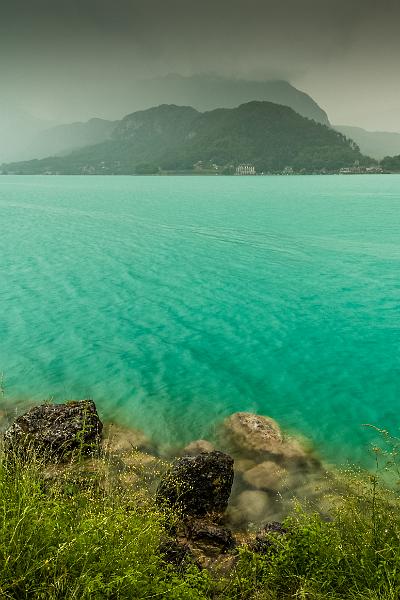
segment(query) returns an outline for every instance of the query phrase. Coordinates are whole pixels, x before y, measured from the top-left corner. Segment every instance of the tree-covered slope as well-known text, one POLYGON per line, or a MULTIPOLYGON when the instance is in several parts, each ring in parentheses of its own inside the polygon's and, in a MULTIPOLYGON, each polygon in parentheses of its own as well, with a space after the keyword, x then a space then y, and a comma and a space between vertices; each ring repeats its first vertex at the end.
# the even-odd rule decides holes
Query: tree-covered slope
POLYGON ((3 165, 3 171, 22 174, 49 173, 104 173, 129 174, 162 170, 173 171, 192 170, 196 163, 215 164, 229 171, 240 163, 251 162, 259 172, 276 172, 290 166, 296 171, 336 170, 358 161, 362 164, 372 161, 362 155, 357 145, 338 132, 301 116, 289 107, 262 101, 254 101, 232 109, 218 109, 201 114, 193 108, 164 105, 128 115, 116 127, 110 140, 75 151, 67 156, 3 165))
POLYGON ((385 171, 389 171, 395 173, 400 173, 400 155, 396 155, 398 156, 388 156, 384 158, 381 162, 381 166, 385 171))
POLYGON ((173 169, 184 166, 188 168, 198 160, 224 165, 246 162, 254 164, 258 172, 277 171, 289 166, 296 170, 305 169, 336 169, 363 159, 358 147, 330 128, 305 118, 286 106, 265 102, 256 101, 241 105, 235 109, 219 109, 202 114, 193 124, 189 141, 174 154, 169 155, 162 166, 173 169))

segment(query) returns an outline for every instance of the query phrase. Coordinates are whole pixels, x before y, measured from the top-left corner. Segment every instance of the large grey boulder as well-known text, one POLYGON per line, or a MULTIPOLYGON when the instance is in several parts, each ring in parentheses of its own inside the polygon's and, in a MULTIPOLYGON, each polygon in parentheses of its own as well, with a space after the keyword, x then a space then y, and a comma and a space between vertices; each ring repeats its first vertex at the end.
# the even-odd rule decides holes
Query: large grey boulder
POLYGON ((233 447, 241 453, 245 453, 253 458, 276 461, 281 464, 306 467, 313 464, 313 457, 305 449, 299 439, 292 437, 288 437, 284 436, 277 422, 270 417, 244 412, 239 412, 233 414, 224 421, 223 426, 223 432, 224 436, 233 447))
POLYGON ((227 454, 217 451, 202 453, 192 457, 184 457, 177 460, 162 479, 158 487, 156 499, 159 505, 168 505, 181 511, 183 515, 201 517, 207 515, 220 515, 226 510, 233 482, 233 459, 227 454))
POLYGON ((224 425, 225 430, 233 443, 238 447, 249 452, 259 452, 273 454, 280 454, 282 450, 283 440, 283 435, 277 422, 272 418, 245 412, 238 412, 233 414, 225 420, 224 425))
POLYGON ((215 450, 214 444, 206 440, 200 439, 191 442, 184 448, 182 454, 185 456, 195 456, 201 453, 207 452, 211 452, 215 450))
POLYGON ((31 455, 46 462, 66 460, 75 454, 89 455, 98 450, 103 426, 98 416, 95 404, 90 399, 80 401, 72 401, 65 404, 45 404, 33 408, 16 419, 4 434, 4 445, 6 453, 9 457, 13 456, 28 459, 31 455))

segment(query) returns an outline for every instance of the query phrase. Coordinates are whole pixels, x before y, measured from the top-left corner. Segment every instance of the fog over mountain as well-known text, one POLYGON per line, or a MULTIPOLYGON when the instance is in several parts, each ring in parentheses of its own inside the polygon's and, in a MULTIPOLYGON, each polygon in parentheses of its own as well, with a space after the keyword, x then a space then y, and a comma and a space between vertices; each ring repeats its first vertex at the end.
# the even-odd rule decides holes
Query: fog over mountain
POLYGON ((149 0, 145 2, 126 0, 2 0, 0 26, 0 97, 4 94, 34 117, 61 124, 98 117, 113 120, 139 108, 137 98, 149 106, 157 102, 143 93, 143 80, 161 80, 170 73, 186 76, 208 73, 232 79, 238 78, 253 81, 286 80, 307 93, 327 112, 331 121, 382 131, 400 131, 400 80, 398 76, 400 3, 396 0, 283 0, 279 3, 268 0, 226 0, 197 2, 190 0, 149 0))
MULTIPOLYGON (((310 96, 283 81, 272 81, 262 82, 231 79, 213 76, 200 76, 184 77, 176 75, 170 75, 165 77, 143 81, 132 99, 131 112, 148 108, 154 105, 166 104, 189 105, 200 111, 211 110, 222 107, 231 108, 253 100, 265 100, 293 108, 299 114, 323 124, 330 125, 327 115, 310 96)), ((113 121, 94 118, 87 121, 48 127, 47 123, 32 119, 32 127, 27 121, 8 118, 4 127, 10 134, 2 136, 0 127, 0 163, 19 160, 26 160, 63 154, 79 148, 101 142, 109 138, 117 121, 113 121)))
POLYGON ((0 99, 0 163, 3 161, 17 159, 24 156, 24 151, 30 140, 32 140, 46 128, 51 127, 52 123, 33 116, 7 99, 0 99))
POLYGON ((387 156, 394 156, 400 154, 400 133, 389 132, 369 131, 356 127, 339 125, 335 125, 334 128, 339 131, 347 137, 353 139, 358 145, 363 153, 376 159, 380 160, 387 156))

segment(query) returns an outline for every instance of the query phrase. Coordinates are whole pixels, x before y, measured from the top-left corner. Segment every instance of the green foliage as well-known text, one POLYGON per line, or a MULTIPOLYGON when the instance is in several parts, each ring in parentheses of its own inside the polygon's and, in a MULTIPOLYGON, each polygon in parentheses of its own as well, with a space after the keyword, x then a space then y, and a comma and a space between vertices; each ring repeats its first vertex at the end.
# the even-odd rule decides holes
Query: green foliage
POLYGON ((43 478, 41 465, 36 464, 9 470, 4 462, 0 467, 0 597, 14 600, 33 599, 91 599, 174 598, 193 599, 202 598, 202 589, 206 580, 203 575, 179 577, 168 567, 161 568, 157 547, 163 531, 162 517, 152 508, 133 495, 129 497, 123 493, 106 493, 96 480, 85 486, 68 483, 54 487, 43 478))
POLYGON ((332 171, 351 166, 357 161, 362 165, 373 164, 373 160, 363 156, 357 145, 337 131, 301 116, 289 107, 260 101, 244 104, 234 109, 219 109, 204 113, 200 113, 190 107, 164 105, 129 115, 119 122, 110 140, 75 151, 68 155, 6 165, 3 170, 18 174, 117 174, 156 173, 159 169, 169 172, 193 171, 195 163, 217 164, 220 173, 232 174, 232 165, 243 163, 253 163, 258 172, 280 172, 288 166, 299 172, 303 170, 307 172, 332 171))
POLYGON ((241 578, 251 588, 272 588, 279 598, 299 597, 310 598, 338 598, 345 599, 378 597, 396 599, 400 594, 400 546, 399 542, 400 522, 398 506, 394 507, 371 483, 345 499, 333 522, 326 522, 319 516, 301 512, 287 519, 285 524, 289 531, 289 535, 277 539, 263 556, 245 552, 239 565, 241 578), (253 576, 249 582, 249 572, 253 576))
POLYGON ((160 171, 157 165, 149 163, 141 163, 135 166, 135 173, 138 175, 149 175, 156 174, 160 171))
POLYGON ((397 173, 395 172, 400 172, 400 155, 397 155, 392 157, 388 156, 384 158, 381 162, 381 167, 386 171, 397 173))
POLYGON ((330 521, 297 506, 285 522, 287 535, 271 534, 263 553, 254 553, 246 544, 239 550, 236 565, 230 574, 211 575, 193 565, 182 571, 163 562, 158 550, 160 542, 173 525, 174 515, 158 512, 147 494, 134 487, 128 489, 107 478, 107 463, 98 461, 90 477, 81 478, 79 469, 88 463, 76 462, 76 477, 71 479, 71 470, 45 467, 35 460, 24 465, 0 463, 0 597, 10 600, 63 599, 89 600, 164 598, 174 600, 285 600, 291 598, 319 600, 397 600, 400 596, 400 509, 398 495, 384 486, 380 478, 389 468, 397 471, 399 442, 382 431, 388 449, 375 449, 378 471, 373 475, 350 472, 343 474, 347 493, 334 502, 330 521))

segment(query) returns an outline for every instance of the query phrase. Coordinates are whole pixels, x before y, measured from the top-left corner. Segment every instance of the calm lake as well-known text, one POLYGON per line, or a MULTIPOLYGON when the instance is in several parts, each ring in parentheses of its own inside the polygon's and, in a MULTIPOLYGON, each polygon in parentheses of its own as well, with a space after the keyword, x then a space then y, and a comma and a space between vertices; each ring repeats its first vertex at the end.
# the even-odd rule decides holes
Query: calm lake
POLYGON ((362 424, 372 424, 398 433, 400 402, 400 176, 244 177, 24 177, 0 176, 0 369, 5 379, 5 401, 10 407, 21 401, 93 397, 103 417, 142 428, 160 443, 167 445, 212 436, 213 429, 226 415, 241 409, 274 416, 283 426, 310 437, 324 456, 338 463, 364 459, 371 434, 362 424))

